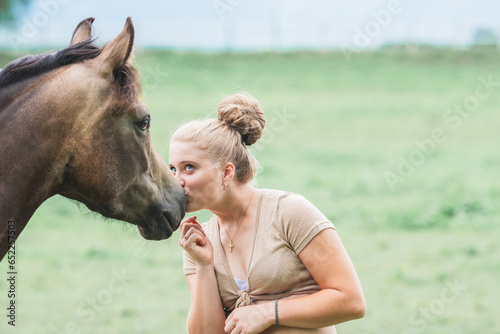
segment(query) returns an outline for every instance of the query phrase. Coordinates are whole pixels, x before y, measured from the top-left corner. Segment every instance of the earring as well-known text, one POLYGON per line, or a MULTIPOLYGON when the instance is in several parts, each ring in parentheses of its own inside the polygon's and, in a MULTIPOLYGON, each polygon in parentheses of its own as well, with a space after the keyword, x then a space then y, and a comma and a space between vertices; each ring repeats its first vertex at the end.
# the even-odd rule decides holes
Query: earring
POLYGON ((223 190, 227 190, 227 183, 224 183, 223 186, 223 190))

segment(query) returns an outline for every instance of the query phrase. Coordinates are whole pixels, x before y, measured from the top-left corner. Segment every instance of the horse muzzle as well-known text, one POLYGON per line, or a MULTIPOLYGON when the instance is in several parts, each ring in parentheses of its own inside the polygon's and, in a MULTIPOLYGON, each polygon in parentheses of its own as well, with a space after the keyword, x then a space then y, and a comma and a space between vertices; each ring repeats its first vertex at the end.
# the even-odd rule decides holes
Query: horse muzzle
POLYGON ((163 210, 156 218, 149 222, 145 225, 138 225, 138 229, 142 237, 148 240, 161 240, 169 238, 173 233, 180 225, 181 221, 185 214, 185 202, 184 198, 178 202, 178 207, 174 208, 170 208, 163 210))

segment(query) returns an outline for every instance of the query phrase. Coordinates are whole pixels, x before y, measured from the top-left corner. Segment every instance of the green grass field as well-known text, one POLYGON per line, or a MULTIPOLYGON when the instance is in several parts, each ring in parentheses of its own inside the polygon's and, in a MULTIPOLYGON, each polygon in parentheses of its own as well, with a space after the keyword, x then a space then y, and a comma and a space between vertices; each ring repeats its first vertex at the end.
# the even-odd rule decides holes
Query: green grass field
MULTIPOLYGON (((265 136, 252 149, 264 169, 258 176, 258 187, 282 189, 301 193, 319 207, 334 223, 358 271, 368 304, 366 318, 337 326, 340 333, 498 333, 500 258, 500 208, 500 157, 498 150, 500 139, 500 54, 484 50, 423 49, 411 55, 395 47, 371 53, 354 55, 348 63, 341 53, 214 54, 137 51, 135 61, 143 75, 144 100, 152 113, 152 136, 155 147, 167 161, 169 134, 185 120, 213 115, 220 97, 242 90, 253 93, 260 101, 268 120, 265 136)), ((7 325, 8 289, 6 260, 0 264, 0 333, 185 333, 185 320, 189 307, 189 291, 182 273, 181 249, 177 246, 178 232, 168 241, 144 242, 133 227, 120 222, 105 221, 57 195, 39 208, 16 244, 18 277, 16 328, 7 325)), ((2 67, 16 55, 2 53, 0 57, 2 67)), ((207 220, 209 214, 201 211, 199 221, 207 220)))

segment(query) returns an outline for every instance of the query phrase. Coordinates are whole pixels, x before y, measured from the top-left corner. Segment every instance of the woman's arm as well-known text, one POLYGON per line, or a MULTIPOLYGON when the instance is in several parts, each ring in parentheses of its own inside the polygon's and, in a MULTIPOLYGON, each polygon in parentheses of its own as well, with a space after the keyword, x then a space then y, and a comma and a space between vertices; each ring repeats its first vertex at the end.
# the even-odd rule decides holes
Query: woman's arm
POLYGON ((187 321, 188 332, 192 334, 203 333, 214 333, 219 334, 224 333, 225 316, 222 303, 220 298, 214 269, 213 256, 213 248, 211 243, 202 228, 196 221, 196 217, 189 217, 183 221, 180 227, 181 235, 179 243, 196 263, 196 274, 191 274, 186 276, 191 295, 191 306, 187 321))
MULTIPOLYGON (((299 256, 306 267, 321 288, 321 291, 302 297, 278 300, 278 311, 279 325, 300 328, 317 328, 330 326, 347 321, 363 317, 366 310, 366 305, 361 286, 353 265, 335 229, 326 229, 315 236, 299 254, 299 256)), ((258 333, 264 329, 269 327, 275 323, 275 310, 273 302, 239 308, 233 311, 226 321, 225 330, 230 333, 244 329, 251 333, 258 333), (261 316, 248 317, 253 314, 260 314, 261 316)))
POLYGON ((187 319, 187 325, 188 333, 192 334, 203 333, 215 333, 219 334, 224 333, 225 316, 222 303, 219 295, 217 283, 213 267, 203 267, 197 266, 196 274, 186 276, 191 293, 191 307, 187 319))
POLYGON ((318 292, 304 297, 282 300, 278 300, 278 312, 280 325, 295 327, 310 328, 324 327, 363 317, 366 311, 366 305, 361 286, 353 265, 336 231, 332 229, 326 229, 315 236, 299 255, 302 261, 322 290, 318 292))

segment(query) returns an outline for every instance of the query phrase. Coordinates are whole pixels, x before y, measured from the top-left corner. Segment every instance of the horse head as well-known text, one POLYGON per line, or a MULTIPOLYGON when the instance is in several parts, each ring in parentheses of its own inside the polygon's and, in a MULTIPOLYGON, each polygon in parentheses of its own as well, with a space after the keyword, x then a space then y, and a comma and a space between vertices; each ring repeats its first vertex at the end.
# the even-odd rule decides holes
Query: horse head
MULTIPOLYGON (((150 134, 151 115, 145 105, 139 100, 140 86, 136 71, 130 63, 134 39, 134 27, 129 17, 122 32, 108 44, 103 47, 99 55, 76 65, 58 80, 68 80, 68 85, 76 85, 81 91, 74 103, 91 110, 81 119, 73 130, 80 134, 75 137, 72 154, 65 168, 60 194, 83 203, 90 209, 108 217, 126 221, 137 225, 142 236, 147 239, 161 239, 168 238, 178 226, 184 214, 184 192, 152 145, 150 134)), ((78 25, 73 35, 71 46, 91 41, 91 26, 93 19, 86 19, 78 25)))
MULTIPOLYGON (((0 219, 17 221, 19 234, 39 205, 50 196, 57 194, 82 202, 90 209, 106 217, 125 221, 137 225, 142 236, 147 239, 158 240, 170 237, 184 215, 184 191, 152 145, 150 134, 151 114, 140 99, 141 89, 137 71, 131 64, 134 36, 134 29, 131 19, 127 19, 123 30, 110 42, 101 48, 93 44, 91 33, 94 18, 88 18, 80 23, 75 30, 69 46, 55 53, 21 58, 6 66, 0 73, 0 133, 2 140, 0 171, 0 219)), ((0 236, 7 230, 1 225, 0 236)), ((6 246, 2 238, 2 249, 6 246)))

